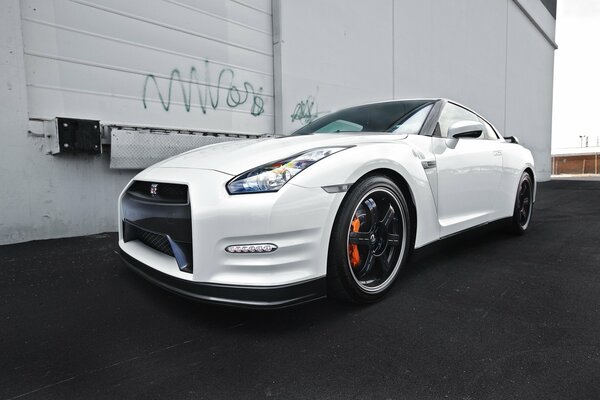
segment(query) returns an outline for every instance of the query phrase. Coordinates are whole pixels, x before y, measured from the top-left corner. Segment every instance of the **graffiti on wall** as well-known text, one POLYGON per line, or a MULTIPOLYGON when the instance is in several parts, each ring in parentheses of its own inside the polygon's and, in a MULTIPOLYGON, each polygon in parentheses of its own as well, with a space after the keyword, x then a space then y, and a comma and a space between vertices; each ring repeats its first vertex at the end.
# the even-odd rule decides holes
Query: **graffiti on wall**
POLYGON ((316 101, 314 96, 308 96, 303 100, 299 101, 296 105, 291 115, 291 122, 299 121, 304 125, 308 124, 318 117, 318 109, 316 101))
POLYGON ((202 113, 206 114, 208 109, 215 109, 221 104, 231 108, 235 108, 245 105, 249 105, 251 115, 258 116, 264 112, 264 100, 261 86, 256 90, 253 84, 247 81, 237 83, 234 71, 230 68, 223 68, 219 71, 218 78, 214 82, 210 76, 208 59, 204 66, 204 81, 200 81, 198 71, 195 66, 191 66, 188 79, 182 78, 181 72, 175 67, 171 72, 168 81, 168 89, 161 88, 155 75, 151 74, 146 75, 144 83, 142 100, 144 108, 148 109, 147 100, 149 89, 155 89, 163 109, 168 112, 171 107, 174 91, 180 89, 185 109, 189 113, 193 103, 197 101, 202 113))

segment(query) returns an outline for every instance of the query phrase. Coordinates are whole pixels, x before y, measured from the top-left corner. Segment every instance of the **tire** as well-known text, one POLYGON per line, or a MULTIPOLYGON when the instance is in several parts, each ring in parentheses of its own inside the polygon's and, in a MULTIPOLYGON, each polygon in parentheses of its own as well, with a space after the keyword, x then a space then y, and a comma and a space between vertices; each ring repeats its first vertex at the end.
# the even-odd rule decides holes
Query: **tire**
POLYGON ((413 244, 410 214, 404 194, 394 182, 385 176, 374 175, 365 178, 354 185, 346 196, 336 216, 329 245, 327 279, 329 296, 359 303, 372 303, 378 301, 388 293, 397 277, 400 270, 405 264, 413 244))
POLYGON ((510 232, 517 235, 523 235, 529 227, 533 213, 533 196, 534 190, 533 181, 529 173, 524 172, 520 178, 516 193, 513 215, 508 222, 508 227, 510 232))

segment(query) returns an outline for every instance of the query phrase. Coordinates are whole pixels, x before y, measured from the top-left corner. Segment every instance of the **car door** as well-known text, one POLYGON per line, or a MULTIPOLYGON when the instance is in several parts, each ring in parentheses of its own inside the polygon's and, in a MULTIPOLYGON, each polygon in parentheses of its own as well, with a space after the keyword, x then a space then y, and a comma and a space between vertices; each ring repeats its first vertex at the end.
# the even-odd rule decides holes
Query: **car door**
POLYGON ((502 155, 498 140, 488 140, 485 124, 480 137, 470 137, 452 138, 448 137, 448 130, 455 123, 463 123, 469 121, 483 123, 484 121, 470 111, 458 105, 448 102, 444 107, 440 115, 433 138, 432 149, 435 157, 438 177, 438 216, 440 224, 440 233, 443 237, 480 224, 493 220, 497 212, 502 170, 502 155))

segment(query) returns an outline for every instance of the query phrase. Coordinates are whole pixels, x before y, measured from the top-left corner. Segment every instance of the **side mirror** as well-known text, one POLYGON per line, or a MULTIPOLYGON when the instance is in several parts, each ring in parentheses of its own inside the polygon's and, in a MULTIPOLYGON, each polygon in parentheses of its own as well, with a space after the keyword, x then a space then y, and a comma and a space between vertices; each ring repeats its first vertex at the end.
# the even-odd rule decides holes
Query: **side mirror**
POLYGON ((519 144, 519 141, 517 137, 515 136, 507 136, 509 137, 504 137, 505 140, 510 143, 519 144))
POLYGON ((462 138, 477 138, 481 136, 483 132, 484 128, 483 124, 479 122, 473 121, 464 120, 455 122, 449 127, 448 132, 448 138, 453 138, 457 139, 462 138))

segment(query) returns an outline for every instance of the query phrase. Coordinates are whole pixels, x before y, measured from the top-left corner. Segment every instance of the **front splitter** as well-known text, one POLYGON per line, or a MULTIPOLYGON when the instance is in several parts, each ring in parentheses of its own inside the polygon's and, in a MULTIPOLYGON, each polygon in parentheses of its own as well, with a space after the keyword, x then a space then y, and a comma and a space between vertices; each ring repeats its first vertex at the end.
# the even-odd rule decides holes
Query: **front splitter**
POLYGON ((120 254, 123 260, 128 267, 154 284, 173 293, 199 301, 239 307, 271 309, 283 308, 319 299, 326 297, 326 278, 322 277, 292 284, 273 286, 253 286, 231 285, 188 281, 171 276, 155 269, 137 260, 121 249, 120 254))

